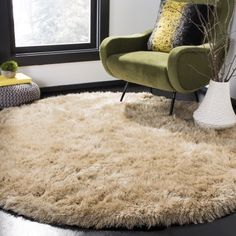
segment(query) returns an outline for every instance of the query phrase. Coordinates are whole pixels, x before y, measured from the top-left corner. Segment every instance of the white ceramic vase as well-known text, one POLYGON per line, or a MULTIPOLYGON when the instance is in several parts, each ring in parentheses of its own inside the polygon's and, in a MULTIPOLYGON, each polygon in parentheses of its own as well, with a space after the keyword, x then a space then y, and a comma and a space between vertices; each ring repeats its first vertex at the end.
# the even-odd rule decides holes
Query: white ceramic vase
POLYGON ((14 78, 16 74, 16 72, 8 71, 4 71, 2 70, 1 72, 2 76, 9 78, 14 78))
POLYGON ((233 127, 236 123, 236 116, 232 106, 230 94, 230 82, 216 82, 211 79, 208 90, 202 102, 197 110, 193 113, 194 120, 197 125, 203 128, 219 129, 223 129, 233 127))

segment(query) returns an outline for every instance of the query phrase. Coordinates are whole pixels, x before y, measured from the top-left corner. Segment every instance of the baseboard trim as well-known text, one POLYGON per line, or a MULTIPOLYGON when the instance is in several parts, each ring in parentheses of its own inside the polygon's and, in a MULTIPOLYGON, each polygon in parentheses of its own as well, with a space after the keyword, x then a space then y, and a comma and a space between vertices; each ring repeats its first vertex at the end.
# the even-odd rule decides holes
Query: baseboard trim
MULTIPOLYGON (((100 88, 104 89, 107 88, 107 89, 113 87, 124 86, 126 82, 122 80, 114 80, 112 81, 108 81, 96 82, 79 84, 63 85, 59 86, 45 87, 40 88, 42 95, 54 93, 61 93, 59 92, 67 93, 75 91, 78 92, 93 90, 97 90, 100 88)), ((170 93, 156 89, 154 90, 158 91, 157 94, 158 95, 163 96, 170 97, 170 93)), ((207 91, 207 88, 203 87, 205 88, 200 89, 199 92, 200 93, 204 95, 207 91)), ((235 109, 236 111, 236 99, 233 99, 232 97, 232 102, 233 106, 235 109)), ((131 83, 131 85, 135 86, 136 85, 131 83)))
POLYGON ((118 86, 124 86, 125 82, 125 81, 120 80, 116 80, 114 81, 109 81, 97 82, 78 84, 64 85, 48 87, 44 87, 40 88, 42 94, 46 93, 65 92, 82 91, 91 89, 106 88, 118 86))

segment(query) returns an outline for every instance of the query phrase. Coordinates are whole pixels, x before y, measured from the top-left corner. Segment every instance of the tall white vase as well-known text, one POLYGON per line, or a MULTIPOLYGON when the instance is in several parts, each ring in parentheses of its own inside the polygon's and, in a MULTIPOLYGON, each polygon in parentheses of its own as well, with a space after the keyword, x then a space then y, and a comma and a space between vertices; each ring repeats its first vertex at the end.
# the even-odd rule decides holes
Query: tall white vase
POLYGON ((221 82, 216 82, 211 80, 209 86, 208 90, 204 99, 197 110, 193 113, 194 120, 197 125, 203 128, 219 129, 223 129, 233 127, 236 123, 236 116, 232 106, 230 94, 230 83, 228 82, 225 83, 221 82))

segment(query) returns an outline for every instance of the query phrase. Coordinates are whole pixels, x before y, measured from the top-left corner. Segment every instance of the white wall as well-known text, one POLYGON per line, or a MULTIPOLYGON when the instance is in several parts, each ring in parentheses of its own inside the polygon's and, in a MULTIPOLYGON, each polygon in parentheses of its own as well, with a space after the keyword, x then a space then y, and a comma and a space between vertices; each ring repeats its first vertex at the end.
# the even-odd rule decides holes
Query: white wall
MULTIPOLYGON (((36 66, 32 66, 22 67, 21 71, 27 74, 32 77, 35 82, 39 84, 40 87, 56 86, 61 85, 75 84, 84 83, 113 80, 104 70, 100 62, 98 61, 94 61, 90 62, 83 62, 71 63, 36 66)), ((123 35, 141 32, 153 27, 155 22, 159 4, 159 0, 110 0, 110 35, 123 35)))

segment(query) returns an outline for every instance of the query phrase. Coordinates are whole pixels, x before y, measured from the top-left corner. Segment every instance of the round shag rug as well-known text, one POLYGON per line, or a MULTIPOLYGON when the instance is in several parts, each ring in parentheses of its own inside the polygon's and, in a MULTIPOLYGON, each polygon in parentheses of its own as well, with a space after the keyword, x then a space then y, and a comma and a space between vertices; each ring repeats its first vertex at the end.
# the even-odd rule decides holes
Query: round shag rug
POLYGON ((197 108, 197 103, 177 102, 175 110, 176 115, 172 117, 168 116, 170 101, 166 99, 143 93, 136 94, 128 93, 124 103, 119 102, 120 93, 84 93, 50 98, 42 100, 27 106, 6 109, 0 112, 0 207, 34 219, 40 222, 67 225, 73 225, 85 228, 101 228, 120 227, 124 228, 162 226, 167 226, 173 224, 183 224, 208 222, 236 211, 236 128, 223 131, 206 131, 195 127, 192 118, 193 110, 197 108))

